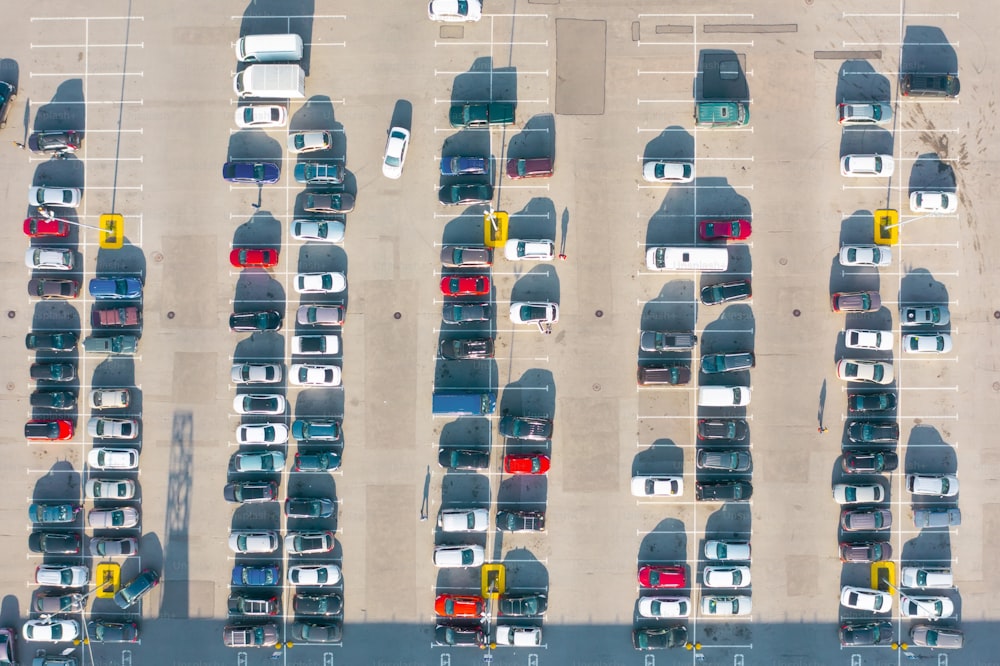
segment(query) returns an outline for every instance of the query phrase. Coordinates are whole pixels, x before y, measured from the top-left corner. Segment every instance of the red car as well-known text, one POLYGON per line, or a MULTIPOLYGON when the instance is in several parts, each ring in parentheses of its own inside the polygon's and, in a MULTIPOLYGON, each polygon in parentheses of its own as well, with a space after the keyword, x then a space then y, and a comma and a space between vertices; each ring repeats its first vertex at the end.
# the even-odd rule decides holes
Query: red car
POLYGON ((74 434, 74 427, 71 421, 63 419, 50 420, 46 419, 37 419, 26 422, 24 430, 26 440, 41 441, 55 441, 68 440, 72 438, 74 434))
POLYGON ((447 296, 470 296, 489 295, 491 286, 489 277, 484 275, 456 276, 444 276, 440 284, 442 293, 447 296))
POLYGON ((550 464, 550 460, 549 456, 542 454, 522 454, 518 455, 512 454, 504 457, 504 471, 510 474, 544 474, 549 470, 550 464))
POLYGON ((641 586, 645 588, 671 588, 678 589, 687 587, 685 567, 679 565, 647 565, 640 568, 638 572, 638 581, 641 586))
POLYGON ((702 240, 743 240, 747 238, 751 235, 751 225, 750 221, 743 219, 734 219, 732 220, 702 220, 699 225, 699 234, 702 240))
POLYGON ((231 253, 230 258, 231 263, 234 267, 243 268, 270 268, 276 266, 278 262, 278 250, 271 248, 234 248, 231 253))
POLYGON ((449 594, 442 594, 437 597, 435 603, 435 611, 438 616, 447 617, 481 617, 485 609, 483 598, 476 596, 453 595, 449 594))
POLYGON ((553 161, 548 157, 540 157, 538 158, 513 158, 508 160, 506 170, 509 178, 514 179, 546 177, 550 177, 553 173, 553 161))
POLYGON ((47 237, 66 237, 69 233, 69 223, 65 220, 54 218, 28 218, 24 220, 23 228, 24 234, 32 238, 47 237))

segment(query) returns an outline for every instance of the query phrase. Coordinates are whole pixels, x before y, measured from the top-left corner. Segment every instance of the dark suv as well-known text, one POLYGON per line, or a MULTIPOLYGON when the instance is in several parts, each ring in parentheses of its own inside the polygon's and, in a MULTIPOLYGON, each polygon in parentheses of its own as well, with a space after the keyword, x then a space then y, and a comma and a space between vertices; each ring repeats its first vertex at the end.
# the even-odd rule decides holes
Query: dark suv
POLYGON ((501 435, 512 438, 532 440, 545 440, 551 438, 553 429, 553 422, 549 419, 507 415, 501 418, 499 422, 499 431, 501 435))
POLYGON ((274 310, 268 311, 237 313, 231 314, 229 322, 230 330, 237 332, 264 331, 275 331, 280 330, 282 321, 282 316, 280 312, 274 310))
POLYGON ((71 130, 35 132, 28 137, 28 147, 32 152, 61 154, 74 152, 82 146, 82 137, 81 133, 71 130))
POLYGON ((714 305, 732 301, 748 300, 752 295, 751 280, 738 280, 734 281, 705 286, 700 293, 702 303, 706 305, 714 305))
POLYGON ((960 82, 957 76, 946 74, 906 74, 901 78, 900 89, 902 96, 924 96, 947 97, 957 97, 960 90, 960 82))
POLYGON ((748 501, 752 495, 752 485, 744 481, 725 481, 714 483, 696 483, 696 499, 700 501, 748 501))
POLYGON ((16 88, 12 83, 0 81, 0 128, 6 127, 6 121, 10 106, 16 94, 16 88))

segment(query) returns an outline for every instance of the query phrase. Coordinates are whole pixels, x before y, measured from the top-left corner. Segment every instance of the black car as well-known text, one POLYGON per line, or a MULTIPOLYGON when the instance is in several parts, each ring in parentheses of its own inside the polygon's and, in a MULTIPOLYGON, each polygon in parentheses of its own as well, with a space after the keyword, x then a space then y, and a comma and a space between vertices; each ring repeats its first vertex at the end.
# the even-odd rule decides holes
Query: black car
POLYGON ((329 498, 303 498, 287 497, 284 505, 286 516, 290 518, 328 518, 332 516, 335 510, 335 505, 329 498))
POLYGON ((11 83, 0 80, 0 128, 6 127, 7 121, 7 117, 12 101, 16 96, 16 87, 11 83))
POLYGON ((749 431, 747 422, 742 419, 703 419, 698 421, 697 430, 697 438, 704 440, 742 440, 746 438, 749 431))
POLYGON ((545 531, 545 513, 528 511, 505 511, 501 510, 496 512, 496 521, 498 529, 502 531, 509 531, 513 532, 524 531, 545 531))
POLYGON ((518 439, 535 440, 546 440, 551 438, 553 430, 553 420, 543 418, 506 415, 499 420, 499 435, 518 439))
POLYGON ((76 394, 70 391, 34 391, 30 397, 30 405, 34 408, 41 408, 64 411, 76 409, 77 403, 77 398, 76 394))
POLYGON ((224 485, 224 499, 229 502, 241 503, 241 504, 273 501, 277 499, 278 489, 277 482, 249 481, 233 482, 224 485))
POLYGON ((32 152, 49 153, 72 153, 78 150, 82 145, 83 135, 75 130, 58 130, 56 131, 46 131, 33 133, 29 136, 27 146, 32 152))
POLYGON ((453 448, 440 448, 438 461, 440 466, 449 470, 473 470, 484 469, 489 466, 489 452, 480 450, 453 448))
POLYGON ((446 302, 443 306, 442 311, 442 317, 444 322, 451 324, 459 324, 473 322, 480 322, 489 321, 491 317, 491 305, 487 303, 450 303, 446 302))
POLYGON ((308 594, 300 593, 293 596, 293 612, 299 615, 324 616, 333 616, 340 615, 343 611, 343 599, 341 595, 336 593, 322 594, 308 594))
POLYGON ((441 646, 468 646, 483 647, 486 643, 485 636, 481 628, 477 626, 469 627, 463 627, 444 625, 437 625, 435 628, 435 644, 441 646))
POLYGON ((850 441, 860 443, 887 443, 896 442, 899 438, 899 425, 895 422, 877 422, 853 421, 848 423, 847 434, 850 441))
POLYGON ((893 643, 893 626, 891 622, 885 621, 884 622, 862 623, 848 623, 841 626, 839 630, 840 642, 842 646, 864 646, 887 645, 893 643))
POLYGON ((753 491, 752 486, 749 482, 741 481, 722 481, 724 482, 702 483, 696 483, 696 499, 704 501, 708 500, 715 501, 746 501, 750 499, 753 491))
POLYGON ((751 466, 751 456, 748 449, 728 450, 703 449, 698 450, 696 465, 698 469, 732 472, 739 472, 748 471, 751 466))
POLYGON ((688 632, 686 627, 682 625, 662 628, 647 628, 635 629, 632 634, 634 648, 638 650, 650 650, 683 647, 687 642, 688 632))
POLYGON ((848 410, 855 413, 889 411, 896 408, 897 403, 896 394, 888 392, 880 392, 876 393, 856 393, 848 395, 848 410))
POLYGON ((305 643, 335 643, 340 641, 342 637, 342 627, 339 622, 319 623, 296 622, 292 624, 292 635, 295 640, 305 643))
POLYGON ((297 452, 295 458, 294 471, 299 472, 319 472, 337 470, 341 464, 341 456, 338 452, 332 451, 316 451, 314 452, 297 452))
POLYGON ((60 332, 56 333, 32 332, 26 335, 25 343, 28 350, 47 351, 66 351, 74 349, 77 345, 78 338, 74 332, 60 332))
POLYGON ((282 316, 280 312, 276 310, 254 312, 234 313, 230 316, 229 325, 231 331, 238 332, 269 331, 277 331, 281 329, 282 323, 282 316))
POLYGON ((851 451, 845 453, 842 460, 842 468, 847 474, 862 473, 877 473, 894 471, 898 466, 898 456, 895 452, 887 451, 851 451))
POLYGON ((498 602, 498 615, 514 617, 535 616, 543 615, 547 609, 547 596, 543 594, 526 594, 522 595, 501 596, 498 602))
POLYGON ((87 633, 91 643, 110 643, 137 642, 139 634, 137 623, 119 623, 101 620, 87 622, 87 633))
POLYGON ((492 185, 486 184, 459 184, 442 187, 439 192, 439 200, 442 205, 489 204, 493 197, 493 189, 492 185))
POLYGON ((713 305, 733 301, 738 301, 750 299, 752 295, 751 280, 738 280, 703 287, 700 292, 701 302, 706 305, 713 305))
POLYGON ((29 370, 30 378, 35 381, 42 380, 61 382, 73 381, 76 377, 76 368, 74 363, 37 363, 31 365, 29 370))
POLYGON ((440 354, 442 358, 454 360, 494 358, 494 342, 492 338, 474 338, 472 339, 444 340, 440 343, 440 354))
POLYGON ((34 532, 29 535, 28 547, 31 552, 49 554, 76 554, 80 552, 80 535, 72 532, 34 532))

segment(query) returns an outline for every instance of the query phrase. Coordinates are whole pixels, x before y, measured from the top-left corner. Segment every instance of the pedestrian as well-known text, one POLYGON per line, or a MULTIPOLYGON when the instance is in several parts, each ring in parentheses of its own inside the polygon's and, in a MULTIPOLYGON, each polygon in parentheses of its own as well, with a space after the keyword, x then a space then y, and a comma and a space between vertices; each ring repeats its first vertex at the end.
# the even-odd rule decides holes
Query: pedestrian
POLYGON ((560 260, 565 260, 567 259, 567 255, 563 253, 561 253, 558 255, 560 260))
POLYGON ((827 432, 828 430, 828 428, 823 426, 819 426, 821 427, 818 427, 818 432, 821 434, 823 434, 827 432))
POLYGON ((17 147, 23 150, 25 150, 26 149, 26 145, 22 143, 15 141, 11 142, 17 147))

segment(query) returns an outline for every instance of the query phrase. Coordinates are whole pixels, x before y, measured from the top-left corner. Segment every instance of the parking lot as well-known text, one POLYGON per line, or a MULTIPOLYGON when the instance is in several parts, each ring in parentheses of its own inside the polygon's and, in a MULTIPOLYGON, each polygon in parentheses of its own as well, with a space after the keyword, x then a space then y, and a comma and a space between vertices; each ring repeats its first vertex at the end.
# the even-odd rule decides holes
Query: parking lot
POLYGON ((148 568, 161 573, 161 584, 129 610, 93 595, 79 619, 136 622, 140 641, 127 645, 18 643, 18 660, 74 648, 80 663, 389 664, 897 664, 912 658, 944 664, 989 664, 997 583, 989 574, 996 516, 988 497, 997 450, 988 440, 1000 382, 990 340, 1000 315, 988 296, 996 274, 990 165, 996 159, 989 33, 997 18, 974 3, 865 4, 781 3, 600 6, 555 0, 486 2, 480 22, 432 23, 423 4, 274 2, 155 6, 108 0, 94 6, 21 7, 0 28, 0 77, 19 87, 0 140, 7 251, 1 274, 7 316, 2 332, 12 496, 0 512, 11 563, 1 576, 0 627, 36 619, 34 570, 41 562, 90 566, 93 582, 99 557, 29 553, 27 509, 34 502, 83 504, 67 533, 137 537, 139 556, 118 560, 122 583, 148 568), (238 129, 234 44, 243 35, 301 34, 306 97, 288 101, 284 128, 238 129), (88 454, 94 446, 123 445, 86 434, 93 415, 138 420, 139 469, 100 474, 136 483, 137 527, 95 534, 87 525, 88 454), (889 614, 840 606, 842 586, 898 588, 901 567, 951 568, 954 586, 918 594, 947 597, 955 611, 934 624, 964 631, 962 651, 933 651, 909 641, 913 618, 901 617, 899 593, 889 614), (28 331, 92 333, 90 278, 140 277, 142 324, 121 331, 142 336, 135 355, 25 350, 28 331), (482 567, 437 568, 435 547, 481 545, 487 563, 504 565, 505 597, 546 595, 547 610, 530 617, 498 617, 494 600, 484 618, 443 618, 434 611, 439 595, 482 596, 482 567), (508 238, 552 241, 549 260, 510 261, 498 245, 489 266, 443 266, 442 248, 483 248, 489 211, 509 212, 508 238), (40 185, 83 188, 80 207, 51 209, 75 223, 65 239, 28 239, 21 231, 27 188, 40 185), (832 485, 852 482, 881 485, 894 520, 889 531, 842 532, 832 485), (845 474, 854 422, 898 422, 898 467, 879 474, 845 474), (295 593, 341 595, 343 637, 320 646, 296 638, 295 593), (278 597, 282 610, 268 619, 229 613, 230 596, 256 592, 231 584, 234 565, 273 565, 282 578, 260 592, 278 597), (333 548, 324 553, 232 553, 231 532, 335 532, 333 548), (321 218, 345 222, 342 243, 293 238, 293 220, 320 218, 305 210, 308 194, 328 190, 355 196, 354 211, 321 218), (752 585, 718 590, 706 586, 706 541, 750 542, 753 557, 723 564, 750 568, 752 585), (898 240, 885 267, 841 265, 841 245, 870 245, 876 209, 899 211, 898 240), (728 247, 726 271, 651 271, 645 252, 659 246, 728 247), (239 425, 341 423, 338 441, 294 436, 279 446, 238 442, 239 425), (963 81, 958 98, 903 97, 899 75, 952 63, 963 81), (482 128, 454 127, 448 111, 464 102, 515 102, 516 121, 482 128), (743 127, 697 127, 695 100, 746 100, 751 120, 743 127), (65 160, 18 148, 35 131, 77 129, 86 141, 65 160), (495 412, 468 416, 434 414, 435 392, 495 393, 495 412), (891 361, 893 382, 871 388, 837 379, 838 360, 891 361), (891 103, 891 123, 838 126, 837 103, 867 99, 891 103), (277 163, 281 180, 263 185, 224 182, 219 172, 232 159, 277 163), (883 646, 840 646, 840 625, 889 620, 893 639, 883 646), (890 543, 894 573, 840 559, 840 543, 890 543), (685 646, 645 653, 632 648, 632 630, 685 626, 685 646), (73 248, 72 271, 29 270, 21 259, 29 245, 73 248), (891 177, 847 178, 837 171, 841 156, 892 155, 891 177), (238 505, 222 501, 227 482, 277 482, 277 502, 238 505), (955 475, 962 485, 957 497, 923 497, 906 491, 908 474, 955 475), (224 647, 223 628, 275 623, 278 646, 224 647), (382 176, 387 130, 398 125, 412 133, 401 179, 382 176), (282 450, 286 472, 245 474, 231 470, 233 454, 282 450), (335 565, 344 578, 337 585, 296 588, 285 580, 290 566, 335 565), (345 169, 343 185, 330 189, 295 181, 295 165, 319 160, 345 169), (25 284, 34 277, 74 279, 81 294, 71 301, 25 297, 25 284), (65 417, 76 429, 70 441, 23 441, 22 422, 65 417), (910 192, 939 190, 958 195, 957 212, 938 215, 911 212, 910 192), (699 238, 700 222, 736 219, 753 224, 750 237, 726 243, 699 238), (752 282, 752 299, 709 306, 700 299, 703 287, 742 279, 752 282), (504 438, 498 421, 513 415, 552 421, 552 437, 504 438), (642 165, 658 159, 695 165, 690 183, 647 182, 642 165), (486 509, 489 528, 452 534, 438 527, 439 513, 486 509), (231 332, 229 315, 274 310, 284 316, 281 330, 231 332), (637 370, 661 365, 690 368, 691 380, 679 386, 636 385, 637 370), (645 566, 681 566, 686 582, 680 589, 652 590, 636 578, 645 566), (273 384, 237 384, 231 368, 242 363, 279 364, 286 378, 273 384), (298 386, 289 373, 303 362, 342 369, 340 385, 298 386), (872 312, 831 312, 832 293, 878 291, 882 307, 872 312), (901 325, 900 307, 948 306, 950 323, 933 328, 901 325), (700 372, 702 355, 753 352, 754 368, 719 374, 700 372), (30 406, 33 391, 65 389, 77 394, 78 409, 62 415, 30 406), (696 501, 697 484, 752 483, 749 501, 696 501), (507 313, 517 302, 558 304, 558 322, 514 324, 507 313), (955 347, 943 354, 904 353, 902 335, 949 333, 955 347), (64 385, 29 381, 31 363, 74 362, 78 379, 64 385), (347 287, 338 293, 296 293, 299 274, 343 272, 347 287), (753 400, 735 407, 698 405, 702 387, 748 387, 753 400), (892 352, 848 349, 845 329, 892 331, 892 352), (693 334, 697 344, 670 352, 640 349, 641 331, 693 334), (747 437, 720 441, 699 438, 699 420, 746 420, 747 437), (127 387, 130 407, 97 414, 86 402, 92 388, 127 387), (96 226, 106 212, 123 215, 126 243, 122 250, 100 248, 96 226), (343 326, 317 327, 295 321, 298 307, 343 305, 343 326), (280 501, 328 498, 336 508, 328 518, 288 518, 280 501), (870 415, 848 411, 848 396, 884 392, 895 395, 896 410, 870 415), (437 625, 482 629, 484 648, 437 645, 437 625), (441 205, 451 185, 492 185, 491 204, 441 205), (253 394, 283 397, 282 414, 236 414, 233 398, 253 394), (641 598, 686 598, 686 618, 643 618, 641 598), (915 510, 960 508, 962 524, 945 530, 915 527, 915 510), (445 359, 441 344, 489 338, 496 351, 487 358, 445 359), (304 131, 329 131, 333 145, 317 153, 290 154, 286 137, 304 131), (444 470, 440 450, 487 451, 489 464, 474 470, 444 470), (551 157, 552 177, 511 179, 508 159, 551 157), (240 268, 229 262, 233 248, 277 249, 277 266, 240 268), (734 473, 698 467, 700 453, 737 452, 753 461, 734 473), (336 354, 293 354, 296 335, 339 335, 336 354), (681 479, 679 496, 636 496, 634 477, 681 479), (545 530, 498 530, 497 511, 543 515, 545 530), (486 174, 441 175, 442 158, 487 156, 486 174), (339 468, 317 472, 292 471, 296 455, 328 452, 341 456, 339 468), (708 596, 738 597, 753 608, 737 617, 716 617, 702 607, 708 596), (442 278, 488 276, 484 295, 444 295, 442 278), (548 473, 512 474, 505 456, 547 455, 548 473), (498 625, 538 630, 536 646, 502 646, 498 625), (453 303, 489 304, 484 321, 446 322, 453 303))

